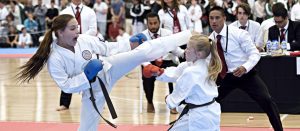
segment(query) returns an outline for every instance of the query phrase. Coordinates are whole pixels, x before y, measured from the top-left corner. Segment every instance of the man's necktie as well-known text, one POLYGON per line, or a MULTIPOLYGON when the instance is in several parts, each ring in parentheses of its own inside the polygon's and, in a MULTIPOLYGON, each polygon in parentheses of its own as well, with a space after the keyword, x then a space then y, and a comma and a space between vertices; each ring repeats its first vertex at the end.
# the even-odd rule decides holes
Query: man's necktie
POLYGON ((154 34, 153 35, 153 39, 154 39, 158 38, 158 34, 156 33, 154 34))
POLYGON ((80 35, 82 32, 81 21, 80 8, 78 5, 76 8, 76 12, 75 17, 79 25, 80 29, 80 35))
POLYGON ((173 17, 174 15, 173 20, 173 33, 176 33, 181 32, 181 28, 179 20, 177 16, 177 13, 175 9, 172 10, 173 17))
POLYGON ((281 30, 280 41, 281 43, 284 39, 285 41, 285 29, 281 29, 280 32, 281 30))
POLYGON ((221 37, 222 37, 221 35, 217 35, 217 48, 219 56, 222 62, 222 69, 220 73, 219 74, 222 79, 225 77, 228 70, 228 68, 225 60, 224 53, 223 49, 221 45, 221 37))
POLYGON ((238 28, 245 30, 246 30, 247 26, 241 26, 238 28))

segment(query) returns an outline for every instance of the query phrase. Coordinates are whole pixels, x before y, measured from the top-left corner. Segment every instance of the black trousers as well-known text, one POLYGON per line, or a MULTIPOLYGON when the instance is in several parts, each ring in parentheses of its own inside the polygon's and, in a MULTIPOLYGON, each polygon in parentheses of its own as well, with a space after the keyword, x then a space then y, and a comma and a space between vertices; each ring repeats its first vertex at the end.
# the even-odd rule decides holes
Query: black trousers
POLYGON ((221 102, 229 93, 235 89, 239 89, 244 91, 245 92, 254 100, 255 100, 268 116, 269 120, 275 131, 283 131, 282 123, 281 122, 279 112, 277 106, 272 97, 271 97, 266 85, 260 77, 256 72, 257 71, 253 70, 246 74, 241 77, 236 77, 232 74, 228 72, 224 79, 218 78, 217 81, 217 85, 221 85, 218 89, 219 95, 216 100, 217 102, 221 102))
POLYGON ((62 106, 62 105, 68 108, 69 108, 71 102, 72 94, 73 93, 68 94, 70 93, 66 93, 62 91, 61 90, 60 102, 60 106, 62 106))
MULTIPOLYGON (((151 104, 153 103, 153 95, 155 83, 156 78, 154 77, 148 78, 144 78, 146 77, 142 76, 143 84, 144 91, 146 96, 147 102, 151 104)), ((178 66, 170 60, 171 61, 166 61, 164 60, 161 66, 159 67, 164 68, 172 66, 178 66)), ((168 83, 169 89, 169 93, 172 93, 173 91, 173 83, 168 83)), ((152 62, 150 63, 155 65, 154 62, 152 62)))

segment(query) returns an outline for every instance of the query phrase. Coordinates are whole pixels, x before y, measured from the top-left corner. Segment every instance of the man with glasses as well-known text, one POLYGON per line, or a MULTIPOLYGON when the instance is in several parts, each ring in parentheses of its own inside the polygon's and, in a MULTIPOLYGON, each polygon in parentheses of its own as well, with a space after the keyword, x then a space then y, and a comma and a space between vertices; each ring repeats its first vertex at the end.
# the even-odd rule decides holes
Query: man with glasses
POLYGON ((258 44, 259 31, 260 25, 258 22, 251 20, 249 20, 249 18, 251 14, 251 9, 249 5, 245 3, 242 3, 236 7, 237 15, 237 20, 229 25, 234 26, 247 31, 250 35, 252 40, 259 50, 259 51, 263 51, 263 47, 259 47, 258 44))
POLYGON ((285 41, 287 42, 287 50, 291 50, 292 51, 296 50, 300 50, 300 22, 298 22, 292 21, 288 19, 288 13, 283 4, 281 3, 277 3, 273 5, 272 10, 274 15, 274 19, 275 25, 269 28, 268 40, 272 41, 276 41, 280 42, 285 41))

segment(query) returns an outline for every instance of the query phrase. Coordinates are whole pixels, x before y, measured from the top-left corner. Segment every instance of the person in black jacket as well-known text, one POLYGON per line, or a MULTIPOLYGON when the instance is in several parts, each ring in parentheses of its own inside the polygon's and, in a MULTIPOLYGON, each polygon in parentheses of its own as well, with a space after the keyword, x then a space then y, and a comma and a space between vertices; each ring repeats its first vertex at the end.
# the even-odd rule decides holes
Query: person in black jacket
POLYGON ((287 50, 291 50, 292 51, 296 50, 300 50, 300 22, 297 22, 289 20, 287 10, 285 9, 283 4, 279 2, 279 3, 274 4, 272 8, 272 11, 274 15, 274 19, 275 25, 269 28, 268 40, 273 41, 279 41, 277 42, 287 41, 287 50))

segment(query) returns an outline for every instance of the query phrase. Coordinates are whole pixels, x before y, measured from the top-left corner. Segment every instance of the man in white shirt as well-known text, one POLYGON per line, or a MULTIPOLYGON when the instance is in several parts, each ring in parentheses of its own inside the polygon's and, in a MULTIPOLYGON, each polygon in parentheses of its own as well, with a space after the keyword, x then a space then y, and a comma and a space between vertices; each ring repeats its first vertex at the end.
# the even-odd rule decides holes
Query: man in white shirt
POLYGON ((24 26, 21 30, 21 32, 23 33, 19 34, 18 45, 17 44, 18 48, 29 48, 32 44, 31 34, 30 36, 29 32, 28 34, 25 27, 24 26))
POLYGON ((281 122, 279 112, 275 103, 269 93, 265 83, 264 83, 260 77, 253 68, 257 64, 260 59, 260 55, 258 51, 253 43, 249 34, 247 31, 241 30, 236 27, 232 26, 227 26, 225 23, 226 18, 224 12, 224 8, 216 6, 211 9, 209 15, 209 19, 210 25, 213 31, 209 37, 217 42, 218 53, 222 61, 222 70, 217 79, 217 84, 221 86, 218 88, 219 94, 218 98, 216 100, 219 102, 223 100, 230 92, 237 88, 242 90, 246 92, 251 98, 257 102, 262 109, 266 112, 273 127, 275 131, 283 131, 281 122))
MULTIPOLYGON (((159 37, 167 36, 173 34, 172 31, 168 30, 169 29, 160 28, 160 18, 157 13, 150 12, 146 17, 147 23, 147 28, 146 30, 142 32, 147 38, 149 40, 155 39, 159 37)), ((178 47, 176 50, 174 50, 166 55, 161 57, 156 60, 151 62, 152 63, 148 62, 142 64, 142 68, 147 68, 154 65, 160 67, 160 68, 164 68, 172 66, 176 66, 175 61, 178 60, 177 56, 182 57, 184 57, 184 50, 183 50, 178 47)), ((142 77, 143 81, 143 85, 146 96, 148 103, 147 108, 147 112, 154 113, 155 111, 153 103, 153 95, 154 89, 155 77, 151 77, 149 78, 144 76, 142 77)), ((172 93, 173 89, 173 83, 168 83, 169 88, 169 92, 172 93)), ((177 113, 176 109, 172 109, 170 113, 175 114, 177 113)))
MULTIPOLYGON (((257 41, 258 41, 259 33, 260 24, 259 23, 252 20, 249 20, 249 18, 251 14, 251 9, 249 5, 245 3, 242 3, 236 7, 237 14, 237 18, 238 20, 230 24, 232 26, 234 26, 247 31, 251 36, 251 38, 255 45, 256 45, 257 41)), ((261 49, 257 46, 259 50, 261 49)), ((262 50, 262 47, 261 48, 262 50)))
POLYGON ((79 23, 80 25, 81 34, 86 34, 94 36, 96 36, 97 32, 97 26, 96 15, 94 11, 90 8, 83 4, 82 4, 81 0, 72 0, 72 3, 70 3, 70 6, 69 6, 60 12, 60 14, 69 14, 75 16, 75 17, 79 23), (81 17, 77 17, 76 15, 77 14, 81 17), (80 23, 78 20, 78 19, 80 19, 80 23))
MULTIPOLYGON (((67 7, 59 13, 62 14, 68 14, 72 15, 77 19, 79 26, 80 34, 87 34, 92 36, 96 36, 97 34, 97 24, 95 11, 85 5, 82 4, 81 0, 71 0, 73 1, 69 4, 71 5, 67 7)), ((57 111, 65 110, 69 108, 70 102, 71 102, 72 94, 64 93, 62 90, 60 100, 60 106, 61 107, 57 108, 57 111)))

